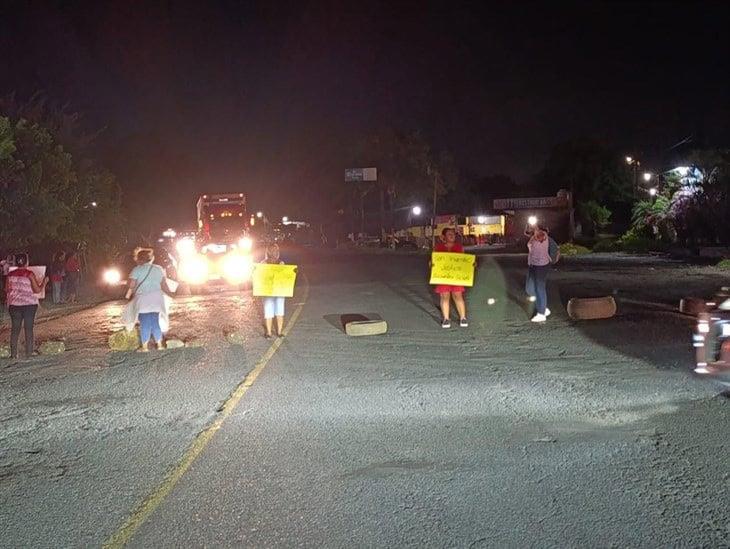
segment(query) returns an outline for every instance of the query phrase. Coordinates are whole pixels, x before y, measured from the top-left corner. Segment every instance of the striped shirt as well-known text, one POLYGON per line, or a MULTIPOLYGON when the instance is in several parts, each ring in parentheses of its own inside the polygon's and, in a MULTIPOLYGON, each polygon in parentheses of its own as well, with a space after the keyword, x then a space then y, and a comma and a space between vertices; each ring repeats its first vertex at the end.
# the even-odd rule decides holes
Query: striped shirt
POLYGON ((19 268, 8 273, 6 280, 6 292, 8 305, 13 306, 39 305, 38 297, 34 294, 31 283, 32 271, 25 268, 19 268))

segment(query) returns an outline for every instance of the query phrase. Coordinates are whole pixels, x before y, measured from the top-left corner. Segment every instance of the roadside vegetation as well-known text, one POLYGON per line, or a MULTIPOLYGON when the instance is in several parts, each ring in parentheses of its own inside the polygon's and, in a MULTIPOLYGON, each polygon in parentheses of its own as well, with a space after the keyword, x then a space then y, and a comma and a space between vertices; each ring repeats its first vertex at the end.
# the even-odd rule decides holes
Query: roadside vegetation
POLYGON ((37 250, 38 254, 45 255, 60 246, 77 248, 84 252, 89 262, 113 254, 122 244, 125 224, 121 206, 121 191, 113 175, 95 161, 91 146, 95 136, 83 133, 79 115, 60 108, 52 107, 39 95, 27 103, 19 105, 12 96, 0 101, 0 212, 3 222, 0 226, 0 250, 7 252, 23 249, 37 250))

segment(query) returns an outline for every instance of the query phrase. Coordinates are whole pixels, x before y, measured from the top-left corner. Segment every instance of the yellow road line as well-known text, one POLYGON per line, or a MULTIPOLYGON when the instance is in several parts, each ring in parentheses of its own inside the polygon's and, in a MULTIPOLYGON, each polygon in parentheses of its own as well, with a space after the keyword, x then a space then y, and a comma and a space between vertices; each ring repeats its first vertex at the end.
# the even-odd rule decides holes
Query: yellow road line
MULTIPOLYGON (((140 527, 164 501, 220 428, 236 407, 244 395, 253 384, 282 344, 282 339, 276 339, 256 365, 237 386, 224 403, 214 421, 197 435, 176 465, 168 473, 160 484, 139 504, 121 527, 102 545, 106 548, 122 548, 129 542, 140 527)), ((305 282, 302 300, 297 306, 283 332, 285 336, 290 332, 308 299, 309 287, 307 280, 303 277, 305 282)))

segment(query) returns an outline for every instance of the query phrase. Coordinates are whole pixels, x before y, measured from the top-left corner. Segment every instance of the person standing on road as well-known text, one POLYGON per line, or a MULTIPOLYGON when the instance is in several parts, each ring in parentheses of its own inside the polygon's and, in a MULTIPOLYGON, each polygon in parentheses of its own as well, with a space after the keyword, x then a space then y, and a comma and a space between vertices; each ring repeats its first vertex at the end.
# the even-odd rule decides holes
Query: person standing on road
POLYGON ((0 319, 4 314, 6 303, 6 294, 5 290, 6 286, 6 279, 9 272, 12 262, 14 261, 9 254, 5 259, 0 260, 0 300, 2 303, 2 312, 0 312, 0 319))
POLYGON ((65 264, 66 299, 67 302, 71 303, 75 303, 77 299, 79 287, 80 273, 80 264, 77 252, 71 252, 68 257, 65 264))
POLYGON ((63 298, 62 294, 63 284, 65 273, 65 267, 66 259, 65 252, 62 251, 57 253, 51 265, 50 276, 53 292, 53 304, 60 304, 63 298))
POLYGON ((550 240, 545 230, 537 227, 527 243, 528 249, 528 286, 534 289, 536 301, 536 313, 531 320, 534 322, 545 322, 547 318, 551 313, 547 306, 547 294, 546 285, 547 275, 551 261, 550 254, 550 240))
MULTIPOLYGON (((285 297, 263 297, 264 316, 265 324, 265 336, 268 340, 273 336, 272 332, 273 326, 273 320, 276 316, 277 332, 278 337, 283 337, 283 333, 285 309, 285 297)), ((286 263, 281 259, 279 246, 274 243, 266 247, 265 258, 262 263, 281 265, 286 263)))
POLYGON ((159 349, 163 343, 163 335, 160 323, 160 315, 167 312, 167 305, 165 301, 165 294, 172 296, 173 292, 168 287, 165 273, 161 266, 154 264, 154 255, 152 250, 144 248, 135 250, 135 260, 137 264, 129 275, 129 286, 126 296, 128 300, 134 300, 134 305, 140 326, 141 352, 149 352, 149 340, 153 339, 159 349))
MULTIPOLYGON (((450 313, 450 302, 452 298, 459 314, 461 327, 468 327, 468 321, 466 315, 466 307, 463 295, 465 288, 461 286, 446 285, 442 284, 435 287, 435 291, 440 297, 440 307, 442 314, 442 327, 447 329, 451 327, 450 313)), ((442 230, 442 241, 434 246, 434 252, 464 253, 463 246, 456 241, 456 229, 447 227, 442 230)))
POLYGON ((46 276, 41 282, 28 267, 28 254, 16 254, 15 259, 16 269, 9 272, 6 281, 6 293, 11 323, 11 358, 18 359, 18 345, 21 328, 24 328, 25 334, 26 357, 31 357, 34 351, 34 322, 39 303, 38 294, 42 292, 47 284, 48 278, 46 276))

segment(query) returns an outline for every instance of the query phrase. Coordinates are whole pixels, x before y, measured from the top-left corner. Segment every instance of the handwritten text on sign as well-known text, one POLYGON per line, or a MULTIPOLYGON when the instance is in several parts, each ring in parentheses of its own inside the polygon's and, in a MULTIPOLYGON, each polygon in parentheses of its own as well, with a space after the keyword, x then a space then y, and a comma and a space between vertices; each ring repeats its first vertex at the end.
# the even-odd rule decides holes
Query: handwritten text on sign
POLYGON ((442 252, 432 252, 432 263, 430 284, 435 285, 444 284, 458 286, 465 286, 469 287, 473 286, 474 277, 475 255, 458 253, 442 252))
POLYGON ((253 295, 256 297, 293 297, 296 278, 297 265, 258 264, 254 266, 253 277, 253 295))

